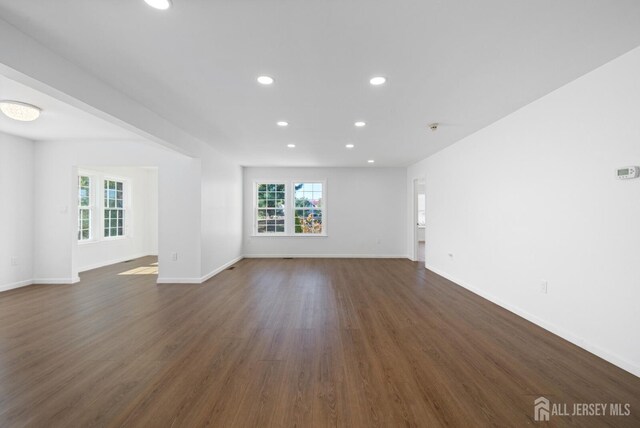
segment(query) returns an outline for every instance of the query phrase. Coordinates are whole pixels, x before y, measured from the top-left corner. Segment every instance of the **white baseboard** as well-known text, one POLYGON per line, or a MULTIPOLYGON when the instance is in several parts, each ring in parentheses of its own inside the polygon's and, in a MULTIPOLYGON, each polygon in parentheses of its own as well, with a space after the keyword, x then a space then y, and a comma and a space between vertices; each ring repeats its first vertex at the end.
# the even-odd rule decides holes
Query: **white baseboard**
POLYGON ((243 258, 360 258, 364 259, 371 258, 383 258, 406 259, 409 257, 404 254, 396 254, 392 255, 384 254, 301 254, 295 253, 297 254, 245 254, 243 258))
POLYGON ((552 323, 542 319, 518 307, 503 301, 490 294, 452 276, 430 265, 426 265, 426 268, 483 298, 490 301, 527 320, 556 335, 617 366, 640 378, 640 366, 635 363, 601 348, 552 323))
POLYGON ((74 284, 80 281, 80 277, 76 277, 72 278, 40 278, 32 280, 32 284, 40 284, 55 285, 59 285, 74 284))
POLYGON ((120 257, 116 259, 96 263, 78 268, 78 272, 83 272, 103 267, 124 262, 126 261, 135 259, 143 257, 150 256, 150 255, 146 253, 137 254, 125 257, 120 257))
POLYGON ((244 256, 240 256, 232 260, 215 269, 206 275, 202 277, 198 278, 158 278, 157 281, 158 284, 201 284, 213 277, 244 258, 244 256))
POLYGON ((33 280, 22 280, 24 281, 20 281, 3 285, 0 285, 0 292, 6 291, 31 285, 33 284, 33 280))
POLYGON ((225 270, 229 267, 240 261, 244 258, 244 256, 240 256, 236 258, 213 270, 213 271, 206 275, 201 278, 201 283, 205 282, 214 276, 221 272, 225 270))
POLYGON ((156 282, 158 284, 201 284, 201 278, 158 278, 156 282))

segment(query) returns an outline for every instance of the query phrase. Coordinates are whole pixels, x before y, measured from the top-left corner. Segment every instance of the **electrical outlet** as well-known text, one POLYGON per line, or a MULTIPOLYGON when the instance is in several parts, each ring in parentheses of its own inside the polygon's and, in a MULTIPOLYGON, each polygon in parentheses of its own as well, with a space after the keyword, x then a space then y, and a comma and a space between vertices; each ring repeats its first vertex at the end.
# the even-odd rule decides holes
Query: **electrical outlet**
POLYGON ((11 266, 18 266, 18 258, 16 257, 11 257, 11 266))
POLYGON ((178 253, 175 253, 175 252, 171 254, 171 260, 173 261, 177 261, 178 259, 178 253))
POLYGON ((546 281, 542 281, 540 284, 540 292, 543 294, 547 294, 548 292, 548 282, 546 281))

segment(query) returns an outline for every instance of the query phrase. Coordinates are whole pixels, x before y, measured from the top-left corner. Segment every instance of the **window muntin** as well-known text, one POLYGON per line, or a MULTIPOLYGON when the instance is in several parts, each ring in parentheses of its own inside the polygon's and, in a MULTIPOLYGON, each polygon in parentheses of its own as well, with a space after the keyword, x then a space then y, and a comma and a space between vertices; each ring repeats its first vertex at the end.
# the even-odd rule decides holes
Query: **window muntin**
POLYGON ((324 186, 322 182, 296 182, 294 185, 294 216, 295 226, 294 230, 295 234, 310 234, 312 235, 323 234, 324 230, 323 219, 323 212, 324 186))
POLYGON ((92 239, 92 227, 91 220, 92 216, 91 199, 91 178, 88 176, 80 175, 78 178, 78 241, 87 241, 92 239))
POLYGON ((125 235, 125 218, 124 195, 124 182, 113 180, 104 180, 104 238, 115 237, 120 237, 125 235))
POLYGON ((286 185, 283 183, 256 183, 256 232, 259 234, 284 234, 286 231, 286 185))

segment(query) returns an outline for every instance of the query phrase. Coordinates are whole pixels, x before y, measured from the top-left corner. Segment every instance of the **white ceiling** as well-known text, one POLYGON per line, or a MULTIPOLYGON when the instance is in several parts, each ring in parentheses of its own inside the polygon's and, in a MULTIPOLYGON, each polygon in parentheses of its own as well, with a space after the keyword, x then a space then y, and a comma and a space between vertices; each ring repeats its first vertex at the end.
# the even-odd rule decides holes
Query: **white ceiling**
POLYGON ((138 136, 57 99, 0 75, 0 100, 17 100, 38 106, 43 110, 39 119, 33 122, 21 122, 13 120, 0 113, 0 132, 6 133, 33 140, 43 141, 66 140, 140 140, 138 136))
POLYGON ((375 159, 377 166, 403 166, 428 156, 633 48, 640 45, 640 3, 636 0, 597 1, 591 0, 402 0, 322 0, 314 2, 295 0, 173 0, 174 7, 168 11, 151 10, 142 0, 0 0, 0 16, 32 37, 196 137, 236 157, 244 165, 292 165, 365 166, 367 159, 375 159), (263 87, 254 80, 263 73, 277 79, 273 87, 263 87), (374 75, 385 75, 389 82, 381 87, 371 87, 367 80, 374 75), (430 122, 444 123, 434 134, 425 127, 430 122), (356 119, 368 122, 366 128, 354 128, 356 119), (288 120, 289 128, 276 127, 277 120, 288 120), (357 148, 347 151, 343 146, 351 141, 357 148), (296 149, 286 149, 288 142, 297 144, 296 149))

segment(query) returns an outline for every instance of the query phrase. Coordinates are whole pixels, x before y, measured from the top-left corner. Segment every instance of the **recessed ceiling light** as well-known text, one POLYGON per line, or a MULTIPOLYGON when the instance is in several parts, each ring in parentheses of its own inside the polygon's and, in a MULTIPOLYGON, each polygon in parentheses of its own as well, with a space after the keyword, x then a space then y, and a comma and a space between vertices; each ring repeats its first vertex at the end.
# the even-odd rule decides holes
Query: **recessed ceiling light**
POLYGON ((284 121, 278 121, 277 124, 278 126, 282 127, 286 127, 290 124, 288 122, 284 121))
POLYGON ((347 144, 344 146, 348 149, 351 149, 355 147, 354 144, 347 144))
POLYGON ((357 123, 356 121, 354 125, 357 127, 363 127, 367 124, 363 121, 358 121, 357 123))
POLYGON ((274 79, 272 77, 268 76, 259 76, 257 79, 258 82, 263 85, 270 85, 274 83, 274 79))
POLYGON ((170 8, 172 4, 170 0, 145 0, 146 3, 150 6, 156 9, 162 10, 166 10, 170 8))
POLYGON ((375 163, 375 160, 369 160, 366 162, 371 163, 375 163))
POLYGON ((13 120, 29 122, 27 121, 33 121, 39 118, 41 112, 41 108, 25 103, 16 101, 4 100, 0 102, 0 111, 13 120))
POLYGON ((287 147, 290 148, 294 148, 297 146, 294 144, 288 144, 287 147))
POLYGON ((370 79, 370 84, 376 86, 378 86, 383 84, 386 82, 386 78, 381 76, 377 76, 370 79))

